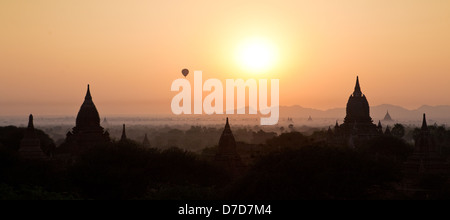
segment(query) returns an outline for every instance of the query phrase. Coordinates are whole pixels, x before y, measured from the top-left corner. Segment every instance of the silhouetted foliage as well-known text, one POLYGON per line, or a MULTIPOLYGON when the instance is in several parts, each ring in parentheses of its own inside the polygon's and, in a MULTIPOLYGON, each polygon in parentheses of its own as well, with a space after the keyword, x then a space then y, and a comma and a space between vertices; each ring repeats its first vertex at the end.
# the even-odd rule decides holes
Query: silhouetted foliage
POLYGON ((295 131, 294 126, 293 124, 289 124, 288 127, 292 133, 293 132, 295 131))
POLYGON ((289 133, 284 133, 279 136, 274 138, 267 141, 267 144, 272 147, 279 148, 298 148, 304 146, 305 146, 311 143, 310 139, 306 136, 299 132, 291 132, 289 133))
POLYGON ((204 161, 199 160, 194 154, 177 148, 172 148, 162 151, 155 149, 144 149, 130 143, 120 143, 100 147, 90 150, 80 157, 80 158, 70 170, 70 175, 74 183, 79 186, 82 194, 87 198, 104 199, 131 199, 152 196, 158 197, 158 193, 162 191, 167 192, 167 188, 182 186, 190 186, 209 187, 218 186, 226 183, 228 178, 223 171, 211 165, 204 161))
POLYGON ((257 144, 265 144, 267 140, 271 139, 277 136, 278 135, 274 132, 265 132, 262 130, 257 131, 259 132, 253 132, 253 134, 252 143, 257 144))
POLYGON ((409 155, 411 155, 414 149, 411 145, 407 144, 404 140, 394 136, 382 136, 375 138, 368 141, 358 149, 375 157, 384 157, 395 161, 402 162, 406 160, 409 155))
POLYGON ((18 150, 20 146, 20 142, 23 138, 24 136, 25 128, 18 128, 14 126, 8 126, 6 127, 0 127, 0 143, 5 147, 11 150, 15 150, 16 151, 18 150))
POLYGON ((43 187, 35 186, 22 185, 15 188, 5 184, 0 184, 0 200, 73 200, 77 198, 67 193, 61 193, 49 192, 42 188, 43 187))
POLYGON ((442 175, 432 174, 426 174, 420 178, 420 187, 427 190, 431 190, 438 191, 443 190, 444 186, 446 185, 447 177, 442 175))
POLYGON ((67 181, 66 175, 65 171, 61 169, 61 164, 55 161, 34 161, 20 160, 18 157, 17 152, 9 149, 0 148, 0 194, 3 199, 67 199, 76 198, 75 194, 63 193, 61 192, 68 192, 72 190, 71 183, 67 181))
POLYGON ((2 180, 3 181, 4 181, 9 178, 9 175, 12 174, 12 170, 17 163, 18 159, 17 156, 17 152, 6 147, 2 145, 0 147, 0 184, 2 180))
POLYGON ((399 138, 403 138, 405 135, 405 127, 401 124, 397 124, 399 123, 395 124, 391 131, 392 135, 399 138))
MULTIPOLYGON (((439 152, 439 153, 443 153, 441 154, 446 157, 450 156, 450 130, 445 129, 445 126, 440 126, 435 125, 431 126, 428 126, 429 131, 433 141, 437 146, 436 146, 439 152)), ((418 140, 417 139, 420 135, 421 130, 420 128, 416 128, 413 132, 413 136, 414 140, 418 140)))
MULTIPOLYGON (((0 199, 184 199, 365 199, 420 198, 441 199, 450 198, 450 189, 447 176, 437 175, 426 175, 420 178, 419 186, 424 194, 407 196, 395 184, 402 177, 400 170, 404 161, 413 152, 413 147, 402 139, 395 136, 382 136, 360 143, 356 149, 350 149, 345 146, 337 147, 324 147, 327 134, 325 130, 312 130, 312 135, 308 136, 298 132, 285 133, 267 140, 266 144, 254 144, 247 142, 237 142, 237 149, 242 159, 249 166, 249 170, 233 183, 226 171, 212 164, 217 148, 213 145, 205 149, 199 154, 174 147, 161 149, 141 147, 139 143, 130 140, 102 145, 90 149, 70 163, 57 157, 47 161, 22 161, 18 155, 17 149, 23 136, 24 128, 0 127, 0 199)), ((195 136, 188 145, 194 145, 196 141, 203 145, 212 141, 212 136, 218 134, 218 130, 194 126, 186 132, 174 129, 166 131, 173 137, 181 135, 174 143, 184 142, 191 136, 195 136), (207 135, 211 136, 207 142, 200 141, 201 137, 207 135)), ((442 126, 429 126, 430 134, 443 152, 450 155, 450 132, 442 126)), ((242 128, 239 133, 251 141, 256 133, 242 128)), ((44 134, 38 134, 41 138, 41 143, 50 146, 53 142, 44 134)), ((260 131, 261 138, 273 136, 273 133, 260 131)))
MULTIPOLYGON (((0 127, 0 144, 9 149, 15 151, 19 150, 20 144, 22 139, 23 139, 26 128, 20 128, 13 126, 9 126, 5 127, 0 127)), ((35 129, 36 134, 40 140, 41 146, 42 151, 49 156, 51 152, 53 152, 56 147, 55 143, 54 142, 46 133, 41 130, 37 129, 35 129)))
POLYGON ((266 156, 261 160, 250 170, 248 174, 230 189, 227 193, 227 198, 236 199, 360 199, 369 198, 369 190, 374 186, 384 186, 389 182, 398 180, 398 171, 393 164, 385 161, 375 161, 373 158, 349 149, 342 149, 326 147, 318 147, 310 146, 294 150, 286 150, 279 153, 266 156))

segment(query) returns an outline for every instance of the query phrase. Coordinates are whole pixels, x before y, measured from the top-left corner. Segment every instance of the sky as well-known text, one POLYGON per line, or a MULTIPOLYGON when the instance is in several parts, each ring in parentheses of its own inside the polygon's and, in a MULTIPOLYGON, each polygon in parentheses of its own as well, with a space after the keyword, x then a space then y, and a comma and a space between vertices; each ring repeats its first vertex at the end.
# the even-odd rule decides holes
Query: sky
MULTIPOLYGON (((174 79, 182 78, 181 69, 203 70, 203 79, 216 78, 225 83, 225 79, 280 79, 280 105, 293 105, 321 109, 344 107, 354 87, 356 76, 360 76, 361 86, 371 105, 393 104, 412 109, 425 105, 450 105, 450 0, 425 1, 421 0, 366 0, 262 1, 229 0, 225 1, 177 1, 171 0, 155 1, 80 0, 76 1, 43 0, 31 1, 0 1, 0 115, 18 115, 31 113, 43 115, 76 115, 84 98, 87 84, 91 84, 91 93, 99 112, 104 115, 119 114, 149 114, 170 113, 170 101, 178 93, 169 91, 174 79), (242 48, 260 41, 263 48, 268 48, 270 65, 254 70, 243 64, 242 48)), ((193 83, 193 76, 188 74, 187 79, 193 83)))

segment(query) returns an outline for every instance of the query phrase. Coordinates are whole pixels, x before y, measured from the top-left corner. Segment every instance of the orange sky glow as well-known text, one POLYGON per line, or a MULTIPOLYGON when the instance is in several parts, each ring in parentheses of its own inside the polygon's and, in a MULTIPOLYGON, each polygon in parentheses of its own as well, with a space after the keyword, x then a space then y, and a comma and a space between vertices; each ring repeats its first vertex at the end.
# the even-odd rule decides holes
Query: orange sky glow
MULTIPOLYGON (((344 107, 353 89, 356 75, 360 76, 362 89, 371 105, 393 104, 412 109, 424 105, 450 105, 450 0, 425 1, 421 0, 405 0, 391 1, 385 0, 303 1, 299 0, 285 1, 244 1, 240 0, 218 1, 142 1, 92 0, 68 1, 48 0, 30 1, 0 1, 0 115, 34 114, 49 115, 76 115, 86 93, 86 84, 90 84, 94 101, 102 115, 121 114, 143 114, 170 113, 170 101, 176 93, 169 91, 172 81, 181 77, 181 69, 188 68, 191 72, 202 69, 204 81, 208 78, 228 79, 275 78, 280 80, 280 105, 296 105, 320 109, 344 107), (259 75, 245 68, 235 59, 241 43, 254 38, 266 39, 276 52, 276 59, 259 75)), ((189 81, 193 82, 192 76, 188 76, 189 81)))

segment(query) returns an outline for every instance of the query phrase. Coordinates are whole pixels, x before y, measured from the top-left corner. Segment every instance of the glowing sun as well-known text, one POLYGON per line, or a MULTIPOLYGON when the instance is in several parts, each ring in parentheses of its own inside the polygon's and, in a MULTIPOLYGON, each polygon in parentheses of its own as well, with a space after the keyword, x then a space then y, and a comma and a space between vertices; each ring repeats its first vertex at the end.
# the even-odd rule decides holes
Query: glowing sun
POLYGON ((237 53, 237 59, 241 66, 246 70, 253 73, 260 73, 268 71, 274 65, 277 56, 276 52, 276 48, 271 42, 266 39, 260 38, 249 38, 244 41, 238 46, 237 53))

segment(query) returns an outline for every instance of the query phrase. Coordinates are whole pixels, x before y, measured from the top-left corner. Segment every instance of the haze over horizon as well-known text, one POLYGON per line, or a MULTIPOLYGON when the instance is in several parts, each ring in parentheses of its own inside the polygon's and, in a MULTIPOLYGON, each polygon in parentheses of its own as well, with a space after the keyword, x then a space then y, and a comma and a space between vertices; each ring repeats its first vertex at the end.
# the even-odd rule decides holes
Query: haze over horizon
MULTIPOLYGON (((222 2, 200 1, 131 2, 111 1, 87 1, 65 2, 47 0, 30 2, 19 0, 0 2, 0 103, 0 115, 25 115, 31 113, 39 115, 76 115, 84 98, 87 84, 91 84, 91 90, 94 101, 101 115, 122 114, 170 114, 170 101, 176 93, 169 91, 172 80, 182 77, 180 69, 203 70, 203 80, 210 78, 226 79, 273 78, 280 79, 280 106, 298 106, 323 110, 344 107, 354 87, 356 76, 360 77, 362 91, 367 97, 371 106, 390 104, 413 110, 423 106, 450 105, 450 64, 447 59, 450 55, 450 1, 429 2, 416 0, 382 1, 360 1, 352 0, 343 2, 327 1, 232 1, 222 2), (268 56, 258 57, 271 65, 263 66, 254 65, 252 58, 255 54, 247 54, 245 49, 254 47, 268 56)), ((192 74, 186 77, 193 85, 192 74)))

